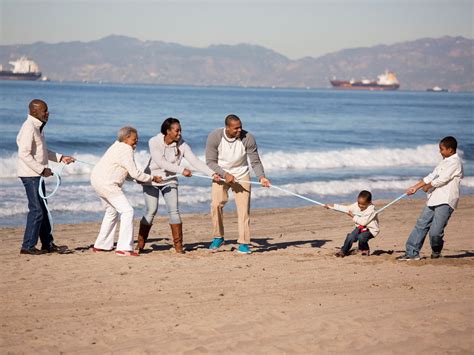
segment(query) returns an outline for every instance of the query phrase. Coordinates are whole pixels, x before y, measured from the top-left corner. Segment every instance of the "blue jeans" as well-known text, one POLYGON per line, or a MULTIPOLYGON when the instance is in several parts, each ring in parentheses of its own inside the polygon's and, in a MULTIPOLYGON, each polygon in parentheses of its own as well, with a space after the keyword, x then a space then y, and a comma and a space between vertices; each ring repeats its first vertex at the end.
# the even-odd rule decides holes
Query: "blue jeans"
POLYGON ((430 242, 433 252, 440 253, 442 250, 444 243, 443 239, 444 235, 444 230, 450 217, 454 210, 447 204, 444 204, 436 206, 426 206, 423 210, 414 227, 406 243, 406 255, 410 257, 418 256, 423 245, 427 233, 429 233, 430 242))
POLYGON ((351 233, 347 234, 347 236, 343 246, 342 245, 341 250, 345 255, 349 254, 349 253, 354 242, 358 241, 358 246, 359 250, 369 250, 368 240, 373 238, 373 235, 368 231, 362 232, 356 227, 351 233))
MULTIPOLYGON (((38 242, 38 238, 40 238, 42 244, 42 248, 49 248, 53 241, 53 237, 51 233, 51 228, 45 204, 38 191, 40 179, 40 177, 20 177, 25 189, 28 201, 28 207, 29 211, 27 215, 27 221, 22 246, 23 250, 34 248, 38 242)), ((43 182, 41 189, 45 194, 45 186, 43 182)))
POLYGON ((146 212, 141 221, 151 225, 156 214, 158 209, 159 195, 161 191, 167 207, 169 218, 169 224, 182 224, 181 220, 178 207, 178 190, 176 185, 170 184, 171 185, 157 186, 147 185, 143 186, 143 190, 145 201, 146 212))

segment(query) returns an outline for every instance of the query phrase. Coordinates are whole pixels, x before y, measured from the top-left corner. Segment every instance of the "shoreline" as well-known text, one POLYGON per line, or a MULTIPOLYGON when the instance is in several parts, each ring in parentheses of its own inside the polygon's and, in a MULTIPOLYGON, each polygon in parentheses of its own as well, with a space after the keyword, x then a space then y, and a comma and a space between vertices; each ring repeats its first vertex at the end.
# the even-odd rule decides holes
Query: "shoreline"
MULTIPOLYGON (((400 262, 394 259, 403 252, 405 242, 426 201, 417 199, 405 199, 384 211, 380 217, 381 235, 370 241, 372 256, 352 255, 341 259, 333 256, 353 227, 350 217, 314 206, 283 209, 254 209, 251 214, 251 229, 254 254, 241 256, 234 251, 237 234, 236 212, 225 213, 226 243, 220 252, 211 253, 206 249, 210 242, 211 221, 208 212, 182 215, 186 254, 178 255, 171 251, 172 243, 167 217, 159 216, 151 231, 146 253, 137 258, 120 258, 111 253, 94 255, 88 248, 95 240, 100 224, 96 222, 56 225, 55 241, 76 250, 72 255, 51 254, 38 256, 18 255, 24 228, 0 227, 0 236, 4 242, 0 255, 2 261, 0 349, 2 353, 63 352, 86 353, 230 353, 234 354, 251 353, 380 353, 381 349, 394 354, 417 353, 470 353, 474 346, 474 296, 472 289, 474 262, 474 246, 471 229, 474 222, 474 196, 463 196, 446 229, 444 259, 430 259, 429 240, 425 241, 422 261, 400 262)), ((379 208, 389 201, 376 200, 379 208)))
MULTIPOLYGON (((52 211, 54 226, 92 224, 96 223, 100 225, 103 217, 104 211, 95 212, 99 217, 91 221, 83 217, 84 220, 80 220, 69 223, 57 222, 57 212, 52 211)), ((303 208, 309 208, 313 207, 318 208, 317 204, 309 204, 306 202, 302 202, 306 206, 276 207, 251 207, 251 215, 255 213, 262 214, 266 211, 281 210, 297 210, 303 208)), ((209 208, 205 208, 207 209, 200 211, 180 212, 181 217, 186 216, 191 217, 201 215, 209 215, 209 208)), ((23 213, 22 222, 18 224, 4 225, 0 224, 0 230, 3 228, 15 229, 20 228, 24 228, 27 213, 23 213)), ((230 198, 224 209, 225 214, 231 214, 236 213, 235 204, 231 195, 230 198)), ((394 199, 376 199, 374 202, 377 210, 381 208, 393 200, 394 199)), ((166 219, 166 207, 160 204, 156 218, 166 219)), ((416 196, 406 197, 402 200, 420 201, 425 202, 427 197, 419 195, 421 196, 416 196)), ((136 222, 143 211, 144 207, 140 206, 141 207, 134 207, 134 211, 135 215, 134 220, 136 222)), ((330 204, 334 203, 348 205, 355 201, 329 201, 330 204)), ((460 198, 474 198, 474 194, 463 194, 460 198)), ((297 201, 300 199, 290 196, 288 197, 293 198, 297 201)), ((67 217, 62 216, 61 220, 67 217)), ((25 201, 25 206, 27 205, 27 201, 25 201)), ((397 205, 401 202, 398 202, 394 205, 397 205)), ((394 208, 391 205, 389 209, 394 208)), ((54 200, 51 204, 54 205, 54 200)), ((209 207, 208 204, 205 205, 209 207)), ((15 218, 16 220, 20 218, 15 218)))

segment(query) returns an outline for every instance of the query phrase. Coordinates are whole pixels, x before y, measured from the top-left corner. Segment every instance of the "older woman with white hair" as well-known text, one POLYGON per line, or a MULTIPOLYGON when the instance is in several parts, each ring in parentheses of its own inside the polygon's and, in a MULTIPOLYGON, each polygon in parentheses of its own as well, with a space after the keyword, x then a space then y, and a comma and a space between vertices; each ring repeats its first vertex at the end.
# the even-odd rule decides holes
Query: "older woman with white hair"
POLYGON ((117 141, 113 143, 92 170, 91 179, 91 184, 101 199, 105 206, 105 213, 99 233, 93 248, 93 252, 101 252, 110 251, 113 249, 115 233, 120 213, 120 230, 115 253, 120 256, 138 256, 138 253, 133 252, 133 208, 125 196, 122 190, 122 186, 127 177, 130 177, 138 182, 150 183, 154 182, 158 183, 162 181, 161 177, 147 174, 139 170, 136 166, 134 159, 134 151, 138 142, 138 134, 135 128, 126 126, 120 129, 117 137, 117 141))

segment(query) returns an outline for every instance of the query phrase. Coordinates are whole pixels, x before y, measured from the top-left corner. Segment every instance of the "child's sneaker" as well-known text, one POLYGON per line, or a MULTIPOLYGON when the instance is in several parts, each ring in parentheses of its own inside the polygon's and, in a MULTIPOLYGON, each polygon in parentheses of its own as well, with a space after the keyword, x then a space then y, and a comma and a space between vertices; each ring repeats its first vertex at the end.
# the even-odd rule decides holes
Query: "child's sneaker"
POLYGON ((400 256, 395 259, 398 261, 414 261, 421 260, 421 257, 418 255, 413 257, 409 257, 409 256, 405 254, 405 255, 400 256))
POLYGON ((370 250, 360 250, 360 255, 363 256, 369 256, 370 254, 370 250))
POLYGON ((209 247, 210 250, 213 251, 217 251, 217 250, 224 242, 224 238, 220 237, 215 237, 217 238, 214 238, 209 247))
POLYGON ((431 257, 431 259, 437 259, 442 257, 441 253, 439 252, 440 253, 436 252, 432 252, 431 257))
POLYGON ((248 244, 240 244, 237 251, 239 252, 237 253, 246 254, 250 254, 251 252, 250 248, 248 244))
POLYGON ((339 251, 336 253, 335 254, 336 257, 340 257, 342 258, 346 256, 342 251, 339 251))

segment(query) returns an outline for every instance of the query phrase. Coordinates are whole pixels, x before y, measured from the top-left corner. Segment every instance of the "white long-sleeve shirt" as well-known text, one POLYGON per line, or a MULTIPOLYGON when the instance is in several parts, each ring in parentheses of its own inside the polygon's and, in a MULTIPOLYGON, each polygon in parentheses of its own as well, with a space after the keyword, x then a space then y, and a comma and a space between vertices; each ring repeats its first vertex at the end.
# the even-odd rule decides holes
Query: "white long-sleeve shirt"
POLYGON ((225 128, 219 128, 210 133, 206 145, 206 163, 211 169, 223 177, 226 173, 230 173, 238 180, 249 174, 249 170, 248 161, 249 161, 255 173, 259 179, 265 176, 264 169, 260 159, 255 138, 249 132, 242 130, 240 136, 236 138, 228 138, 225 132, 225 128))
POLYGON ((449 157, 442 160, 430 174, 423 178, 424 183, 427 184, 431 183, 433 189, 428 192, 427 206, 437 206, 443 204, 447 204, 456 210, 459 199, 459 191, 461 179, 463 178, 463 167, 461 159, 457 154, 454 154, 449 157))
POLYGON ((44 133, 44 130, 42 130, 43 122, 29 114, 27 118, 23 124, 17 136, 18 154, 17 175, 20 177, 33 177, 40 176, 44 169, 48 167, 48 160, 59 162, 63 156, 47 149, 44 133))
POLYGON ((123 194, 121 187, 128 176, 138 181, 147 183, 152 181, 153 177, 139 170, 136 166, 134 159, 134 151, 132 147, 125 143, 116 141, 108 149, 93 169, 91 175, 91 184, 96 191, 101 197, 110 198, 123 194))
POLYGON ((341 211, 347 212, 351 212, 358 215, 354 215, 353 220, 356 226, 356 227, 363 226, 368 228, 371 234, 375 237, 379 234, 380 230, 379 225, 377 214, 375 210, 375 206, 371 203, 363 212, 359 207, 357 202, 348 206, 335 204, 334 203, 334 208, 341 211))
MULTIPOLYGON (((182 174, 185 168, 180 165, 184 157, 195 169, 211 177, 214 173, 207 165, 196 157, 192 151, 191 148, 184 140, 180 139, 179 142, 172 142, 170 145, 166 144, 164 140, 165 136, 161 133, 160 133, 149 140, 149 148, 151 156, 145 172, 150 173, 155 176, 160 176, 164 178, 178 174, 182 174)), ((178 178, 172 178, 161 183, 151 183, 156 186, 161 186, 169 184, 178 184, 178 178)))

